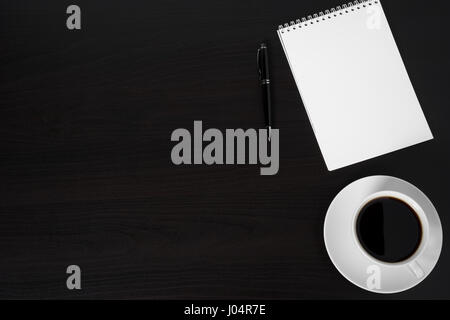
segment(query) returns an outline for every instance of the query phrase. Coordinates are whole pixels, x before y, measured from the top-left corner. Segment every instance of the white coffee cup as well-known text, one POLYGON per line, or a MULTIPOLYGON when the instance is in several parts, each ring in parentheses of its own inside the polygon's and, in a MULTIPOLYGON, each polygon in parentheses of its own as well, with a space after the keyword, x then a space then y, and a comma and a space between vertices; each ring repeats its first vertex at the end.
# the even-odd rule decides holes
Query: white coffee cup
POLYGON ((438 261, 442 246, 442 229, 438 214, 432 203, 421 191, 411 184, 403 180, 387 176, 373 176, 358 180, 347 186, 335 197, 328 210, 324 226, 324 238, 327 251, 332 261, 341 274, 354 284, 370 291, 381 293, 393 293, 406 290, 418 284, 428 276, 438 261), (420 222, 422 230, 422 235, 420 243, 414 253, 403 261, 392 263, 382 261, 376 258, 364 249, 358 238, 356 225, 359 214, 365 205, 376 199, 386 197, 395 198, 404 202, 414 210, 420 222))
MULTIPOLYGON (((408 196, 403 193, 391 191, 381 191, 368 196, 366 199, 355 212, 353 221, 354 229, 354 237, 357 245, 368 258, 374 261, 374 263, 380 264, 384 264, 387 266, 400 266, 407 265, 417 278, 420 278, 424 276, 424 272, 421 267, 418 261, 429 240, 429 228, 428 219, 425 213, 418 203, 408 196), (421 227, 422 235, 418 247, 410 257, 402 261, 393 263, 382 261, 374 257, 364 249, 359 240, 356 231, 356 226, 358 217, 363 207, 374 200, 381 198, 392 198, 400 200, 407 204, 411 208, 413 209, 419 220, 421 227)), ((411 214, 415 214, 412 211, 411 214)))

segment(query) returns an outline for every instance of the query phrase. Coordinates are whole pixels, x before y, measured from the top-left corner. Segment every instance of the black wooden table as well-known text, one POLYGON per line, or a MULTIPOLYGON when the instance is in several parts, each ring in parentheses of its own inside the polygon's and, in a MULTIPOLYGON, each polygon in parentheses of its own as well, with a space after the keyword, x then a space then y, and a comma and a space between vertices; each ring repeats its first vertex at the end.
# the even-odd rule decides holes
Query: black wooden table
POLYGON ((445 238, 450 230, 449 170, 450 156, 449 94, 450 54, 447 25, 449 7, 441 0, 429 5, 422 1, 383 1, 388 18, 418 96, 435 137, 433 141, 333 172, 327 171, 275 31, 279 23, 342 4, 337 1, 255 1, 179 0, 137 1, 76 0, 82 11, 82 30, 70 31, 66 28, 66 8, 72 1, 29 1, 19 0, 0 3, 0 298, 137 298, 178 299, 217 298, 292 299, 315 298, 450 298, 450 254, 445 238), (440 261, 431 275, 417 287, 401 294, 385 296, 368 293, 352 285, 339 274, 327 256, 323 240, 323 223, 328 204, 341 189, 354 180, 374 174, 393 175, 413 183, 426 193, 438 209, 444 229, 444 245, 440 261), (259 128, 265 126, 256 71, 256 48, 263 39, 270 43, 276 127, 280 129, 280 172, 274 176, 260 176, 258 165, 176 166, 171 163, 171 132, 177 128, 192 129, 194 120, 202 120, 205 128, 259 128), (73 264, 80 265, 82 272, 82 290, 66 289, 66 267, 73 264))

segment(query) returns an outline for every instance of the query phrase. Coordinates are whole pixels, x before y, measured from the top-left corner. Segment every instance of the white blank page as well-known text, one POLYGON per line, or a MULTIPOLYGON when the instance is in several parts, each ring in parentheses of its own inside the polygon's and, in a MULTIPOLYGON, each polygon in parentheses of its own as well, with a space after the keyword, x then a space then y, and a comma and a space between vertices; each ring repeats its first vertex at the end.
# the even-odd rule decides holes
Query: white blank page
POLYGON ((419 143, 432 139, 433 137, 413 88, 379 0, 371 0, 357 5, 279 30, 278 33, 305 107, 327 166, 330 171, 419 143))

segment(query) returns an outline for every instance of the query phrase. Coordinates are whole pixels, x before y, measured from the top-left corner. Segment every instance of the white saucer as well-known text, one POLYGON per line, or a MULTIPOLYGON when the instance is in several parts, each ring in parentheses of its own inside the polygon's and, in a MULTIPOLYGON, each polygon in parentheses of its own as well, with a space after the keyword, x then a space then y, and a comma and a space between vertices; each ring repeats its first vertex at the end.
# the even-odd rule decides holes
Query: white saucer
POLYGON ((439 258, 443 240, 441 223, 436 210, 430 200, 417 188, 404 180, 387 176, 372 176, 355 181, 343 189, 335 198, 330 205, 324 222, 324 238, 327 251, 334 265, 343 276, 354 284, 368 291, 380 293, 396 293, 412 288, 425 279, 433 269, 439 258), (421 220, 423 233, 422 242, 415 254, 408 259, 399 263, 386 263, 378 260, 369 255, 361 246, 355 232, 355 223, 357 214, 364 204, 373 199, 381 196, 394 196, 406 201, 418 214, 421 220))

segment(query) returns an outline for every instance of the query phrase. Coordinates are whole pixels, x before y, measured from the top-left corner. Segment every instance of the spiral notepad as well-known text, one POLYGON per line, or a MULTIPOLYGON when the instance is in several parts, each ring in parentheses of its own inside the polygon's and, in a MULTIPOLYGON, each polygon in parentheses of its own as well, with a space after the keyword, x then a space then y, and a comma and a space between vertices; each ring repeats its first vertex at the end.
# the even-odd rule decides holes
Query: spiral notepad
POLYGON ((432 135, 406 70, 382 7, 379 0, 359 0, 279 26, 278 34, 306 110, 328 169, 333 170, 388 153, 432 139, 432 135))

